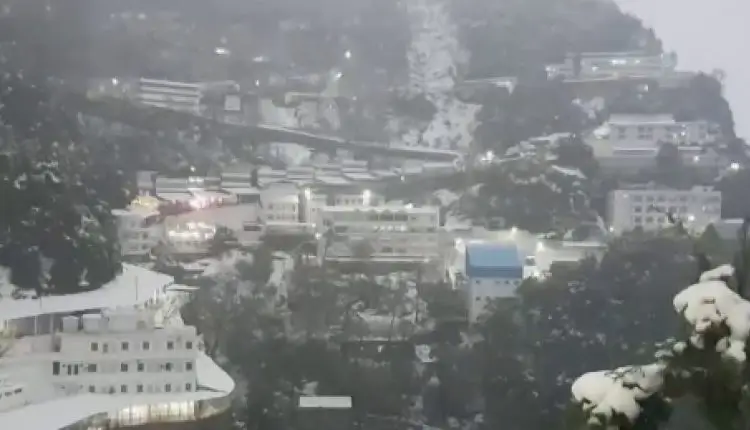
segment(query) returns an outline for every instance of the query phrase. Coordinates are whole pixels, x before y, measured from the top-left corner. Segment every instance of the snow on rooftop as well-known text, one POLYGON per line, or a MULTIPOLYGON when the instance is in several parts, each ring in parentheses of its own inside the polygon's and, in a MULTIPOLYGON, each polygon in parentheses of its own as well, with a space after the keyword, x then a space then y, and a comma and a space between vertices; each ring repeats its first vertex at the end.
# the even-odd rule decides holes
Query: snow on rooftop
POLYGON ((631 125, 646 124, 663 125, 674 124, 676 123, 673 115, 669 114, 646 115, 630 114, 612 114, 607 123, 615 125, 631 125))
POLYGON ((223 185, 222 188, 225 191, 231 194, 240 195, 251 195, 260 194, 260 190, 254 187, 245 186, 239 185, 230 184, 228 185, 223 185))
POLYGON ((319 182, 328 185, 350 185, 351 183, 350 181, 342 177, 336 176, 331 176, 325 175, 327 176, 319 176, 315 179, 319 182))
POLYGON ((556 165, 552 165, 551 168, 555 171, 564 175, 569 176, 575 177, 581 179, 588 179, 579 169, 573 168, 563 167, 556 165))
POLYGON ((352 398, 349 396, 300 396, 298 407, 301 408, 314 408, 337 409, 350 409, 352 406, 352 398))
POLYGON ((0 298, 0 321, 54 313, 67 313, 83 310, 122 307, 143 304, 155 295, 164 291, 173 281, 172 277, 133 265, 123 264, 123 272, 109 283, 96 290, 74 294, 54 296, 45 296, 40 299, 29 298, 16 300, 6 296, 0 298))
POLYGON ((202 352, 198 352, 196 359, 196 363, 197 383, 199 388, 207 389, 216 392, 229 394, 235 389, 235 382, 229 375, 208 356, 202 352))
POLYGON ((163 200, 174 202, 185 202, 189 201, 193 199, 193 195, 188 192, 159 192, 157 189, 157 197, 163 200))
POLYGON ((344 172, 343 175, 347 178, 354 181, 370 181, 378 179, 376 178, 371 174, 367 172, 344 172))

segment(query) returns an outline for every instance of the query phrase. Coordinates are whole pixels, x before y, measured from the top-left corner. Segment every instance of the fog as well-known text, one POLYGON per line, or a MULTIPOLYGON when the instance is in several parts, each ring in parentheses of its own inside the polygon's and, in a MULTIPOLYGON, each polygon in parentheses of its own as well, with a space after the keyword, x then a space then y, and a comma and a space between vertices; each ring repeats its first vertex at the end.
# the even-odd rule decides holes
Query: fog
POLYGON ((738 135, 746 138, 750 136, 750 60, 744 54, 750 41, 750 27, 746 24, 750 15, 750 3, 746 0, 717 0, 709 1, 687 0, 617 0, 623 9, 640 17, 646 26, 653 27, 665 45, 665 49, 677 51, 680 63, 680 69, 710 71, 716 68, 723 69, 727 74, 725 95, 732 105, 738 135))

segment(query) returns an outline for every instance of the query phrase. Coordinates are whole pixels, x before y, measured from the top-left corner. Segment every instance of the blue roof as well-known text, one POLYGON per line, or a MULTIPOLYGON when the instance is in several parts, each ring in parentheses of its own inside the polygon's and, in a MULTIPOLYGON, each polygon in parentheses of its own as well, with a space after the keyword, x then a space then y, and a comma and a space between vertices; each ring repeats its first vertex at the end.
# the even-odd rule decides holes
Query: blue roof
POLYGON ((509 244, 491 244, 484 243, 480 244, 468 244, 466 248, 466 272, 469 277, 510 278, 522 277, 523 270, 523 266, 516 246, 509 244))

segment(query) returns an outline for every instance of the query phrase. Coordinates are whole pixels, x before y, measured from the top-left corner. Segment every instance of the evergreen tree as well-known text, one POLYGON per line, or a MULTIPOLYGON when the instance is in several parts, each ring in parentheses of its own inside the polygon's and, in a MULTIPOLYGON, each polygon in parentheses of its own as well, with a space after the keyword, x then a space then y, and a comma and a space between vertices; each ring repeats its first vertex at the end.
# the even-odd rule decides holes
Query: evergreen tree
POLYGON ((54 104, 44 88, 27 83, 21 76, 6 75, 0 79, 0 115, 4 128, 1 145, 3 154, 0 164, 0 188, 6 203, 0 209, 0 263, 12 269, 12 281, 19 287, 36 289, 38 293, 65 293, 97 288, 109 281, 121 270, 119 246, 110 204, 122 204, 127 195, 120 172, 108 168, 109 164, 92 154, 78 130, 76 119, 62 106, 54 104))

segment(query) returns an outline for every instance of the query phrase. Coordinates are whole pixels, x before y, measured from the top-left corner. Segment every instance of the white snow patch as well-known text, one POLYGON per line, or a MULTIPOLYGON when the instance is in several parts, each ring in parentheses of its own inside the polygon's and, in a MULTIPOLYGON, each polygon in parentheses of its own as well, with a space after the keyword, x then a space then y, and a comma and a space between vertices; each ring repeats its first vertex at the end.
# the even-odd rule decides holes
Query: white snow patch
POLYGON ((664 380, 663 375, 665 366, 661 364, 650 364, 652 365, 623 367, 613 371, 601 371, 584 374, 575 381, 572 387, 572 394, 576 401, 584 405, 584 410, 588 412, 593 416, 605 420, 609 420, 615 415, 624 415, 631 423, 636 420, 641 411, 641 407, 638 402, 647 398, 661 389, 664 380))
MULTIPOLYGON (((750 304, 727 286, 723 281, 715 280, 708 280, 691 285, 676 295, 673 302, 675 310, 682 315, 693 328, 691 342, 696 348, 704 348, 706 335, 718 333, 719 326, 725 325, 729 330, 729 335, 716 346, 724 356, 743 362, 746 358, 744 350, 747 338, 750 333, 750 304)), ((722 266, 709 273, 703 273, 708 277, 729 273, 729 269, 722 266)))

